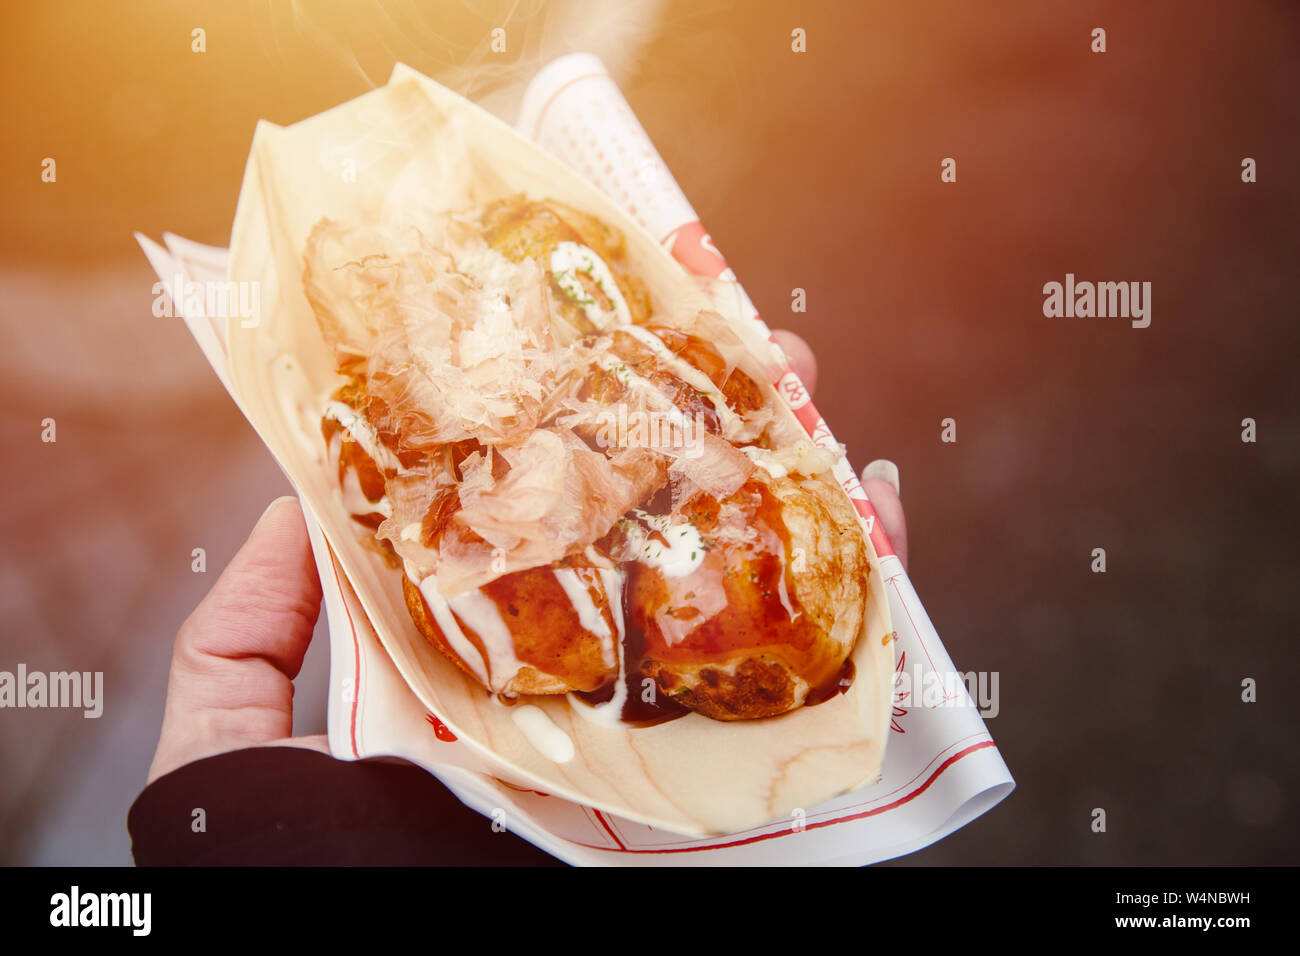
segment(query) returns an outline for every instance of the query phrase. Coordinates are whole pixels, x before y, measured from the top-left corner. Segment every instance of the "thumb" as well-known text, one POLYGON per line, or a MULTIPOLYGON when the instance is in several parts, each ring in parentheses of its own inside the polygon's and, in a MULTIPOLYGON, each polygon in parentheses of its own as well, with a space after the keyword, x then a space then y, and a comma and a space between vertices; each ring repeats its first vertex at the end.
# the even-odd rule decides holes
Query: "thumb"
POLYGON ((180 628, 174 646, 163 724, 158 749, 149 772, 149 781, 197 759, 240 748, 269 743, 291 735, 293 683, 311 639, 320 606, 321 589, 302 512, 296 499, 287 497, 275 500, 256 524, 250 536, 200 604, 180 628))

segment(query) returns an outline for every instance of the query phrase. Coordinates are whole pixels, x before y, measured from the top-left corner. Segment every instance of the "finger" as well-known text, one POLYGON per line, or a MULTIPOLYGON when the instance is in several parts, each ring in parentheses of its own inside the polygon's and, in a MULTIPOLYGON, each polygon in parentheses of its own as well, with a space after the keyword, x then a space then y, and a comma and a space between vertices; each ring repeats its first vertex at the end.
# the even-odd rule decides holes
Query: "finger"
POLYGON ((870 476, 868 472, 871 466, 864 470, 863 486, 880 522, 904 569, 908 568, 908 549, 906 523, 902 503, 897 491, 887 480, 870 476))
POLYGON ((300 668, 319 613, 321 590, 300 505, 291 497, 274 501, 206 597, 180 628, 175 643, 161 736, 149 780, 203 756, 289 737, 292 731, 292 680, 300 668))
MULTIPOLYGON (((870 463, 863 471, 862 478, 864 486, 888 538, 905 569, 908 561, 906 525, 898 487, 898 468, 891 462, 881 459, 870 463)), ((774 339, 786 355, 792 368, 802 381, 810 396, 814 393, 817 381, 817 362, 811 347, 797 334, 788 330, 778 329, 773 332, 774 339)))
POLYGON ((788 330, 778 329, 773 332, 773 337, 787 357, 791 366, 802 382, 810 396, 814 393, 818 374, 816 358, 810 346, 797 334, 788 330))

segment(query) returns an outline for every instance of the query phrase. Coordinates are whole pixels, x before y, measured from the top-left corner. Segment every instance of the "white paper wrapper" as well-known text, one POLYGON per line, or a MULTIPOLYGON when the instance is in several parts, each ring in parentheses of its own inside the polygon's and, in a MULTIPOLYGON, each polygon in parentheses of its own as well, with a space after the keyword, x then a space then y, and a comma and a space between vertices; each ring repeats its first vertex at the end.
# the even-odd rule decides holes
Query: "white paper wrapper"
MULTIPOLYGON (((847 461, 836 472, 861 514, 879 555, 896 633, 899 674, 891 736, 877 783, 774 823, 721 837, 694 839, 635 823, 552 796, 503 784, 419 702, 392 665, 311 514, 307 518, 324 592, 331 637, 331 691, 327 719, 332 752, 342 760, 396 755, 429 769, 467 805, 570 864, 606 865, 739 865, 788 864, 860 865, 908 853, 935 842, 991 808, 1015 788, 1012 779, 847 461)), ((554 61, 539 73, 525 93, 517 128, 576 169, 627 209, 690 271, 725 280, 718 294, 734 294, 742 313, 762 322, 617 88, 595 56, 577 53, 554 61)), ((186 308, 186 285, 227 281, 227 252, 165 234, 165 248, 137 234, 144 251, 221 381, 230 389, 224 317, 186 308)), ((778 386, 816 444, 835 441, 793 372, 786 372, 778 386)))

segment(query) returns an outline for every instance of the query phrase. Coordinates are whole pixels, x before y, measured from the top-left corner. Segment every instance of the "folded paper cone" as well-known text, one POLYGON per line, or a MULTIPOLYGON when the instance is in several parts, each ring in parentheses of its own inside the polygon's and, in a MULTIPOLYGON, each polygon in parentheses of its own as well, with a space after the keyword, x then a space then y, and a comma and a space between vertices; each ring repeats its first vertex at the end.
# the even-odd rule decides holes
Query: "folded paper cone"
MULTIPOLYGON (((888 728, 894 663, 888 607, 876 555, 864 533, 870 568, 865 616, 851 654, 856 676, 848 692, 771 719, 718 721, 696 714, 648 727, 607 726, 582 717, 565 696, 531 696, 520 702, 543 711, 550 722, 499 701, 421 637, 406 608, 400 574, 384 563, 343 504, 320 430, 323 402, 342 382, 303 288, 304 252, 314 226, 324 218, 364 226, 419 223, 422 217, 520 195, 557 201, 600 219, 626 237, 626 257, 659 309, 718 308, 717 300, 611 199, 480 108, 405 66, 398 66, 387 86, 288 128, 259 124, 246 170, 232 237, 230 280, 260 289, 257 323, 231 319, 229 333, 233 388, 246 414, 316 516, 388 654, 416 696, 464 742, 481 753, 501 779, 661 828, 694 836, 733 832, 784 817, 872 781, 880 770, 888 728), (573 746, 544 746, 562 736, 573 746)), ((730 314, 738 335, 758 354, 768 347, 752 322, 730 314)), ((763 381, 764 397, 792 429, 803 429, 773 387, 763 381)), ((826 483, 837 509, 853 513, 846 494, 834 481, 826 483)), ((862 533, 855 518, 842 533, 862 533)))

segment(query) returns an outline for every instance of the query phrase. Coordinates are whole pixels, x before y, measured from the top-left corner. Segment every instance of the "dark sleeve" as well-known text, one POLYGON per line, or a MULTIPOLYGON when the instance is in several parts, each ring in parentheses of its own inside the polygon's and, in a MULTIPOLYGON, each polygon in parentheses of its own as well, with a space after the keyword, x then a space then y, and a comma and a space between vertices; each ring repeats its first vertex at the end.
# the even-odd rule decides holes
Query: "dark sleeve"
POLYGON ((127 817, 136 865, 563 865, 558 861, 510 832, 493 832, 490 820, 465 806, 432 775, 410 764, 340 761, 316 751, 292 747, 266 747, 236 751, 196 761, 154 781, 137 797, 127 817), (203 831, 196 832, 197 809, 202 809, 203 831))

